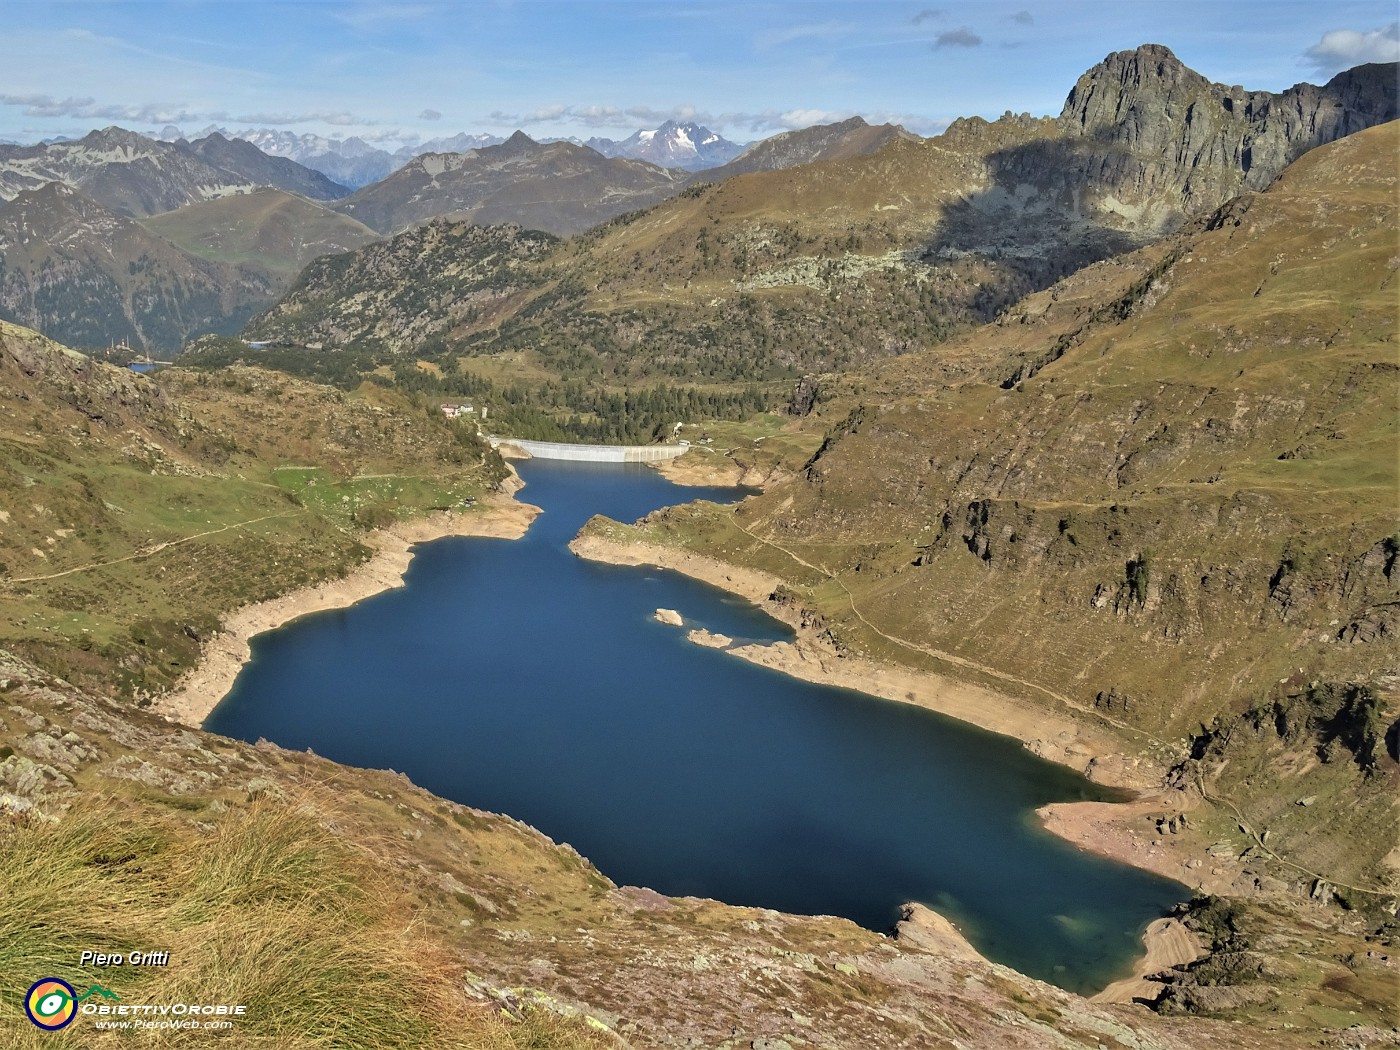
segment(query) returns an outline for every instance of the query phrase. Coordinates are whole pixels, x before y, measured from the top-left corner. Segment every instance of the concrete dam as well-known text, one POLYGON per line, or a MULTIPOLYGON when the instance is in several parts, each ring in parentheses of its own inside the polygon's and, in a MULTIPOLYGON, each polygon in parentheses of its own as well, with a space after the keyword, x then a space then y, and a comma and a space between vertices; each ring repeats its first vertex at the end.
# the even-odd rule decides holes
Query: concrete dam
POLYGON ((677 458, 691 448, 687 441, 672 445, 600 445, 548 442, 490 436, 488 440, 498 449, 508 446, 523 450, 531 457, 540 459, 597 462, 661 462, 677 458))

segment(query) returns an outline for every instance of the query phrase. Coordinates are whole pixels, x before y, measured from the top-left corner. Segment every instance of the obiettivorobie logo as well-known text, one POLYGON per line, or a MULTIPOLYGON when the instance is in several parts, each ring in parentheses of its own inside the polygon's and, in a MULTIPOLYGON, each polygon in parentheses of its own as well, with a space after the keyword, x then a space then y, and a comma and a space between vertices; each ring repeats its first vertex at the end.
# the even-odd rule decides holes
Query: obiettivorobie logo
POLYGON ((55 1031, 64 1028, 73 1021, 77 1014, 77 1004, 95 995, 111 1000, 120 1000, 118 995, 98 985, 93 985, 81 995, 77 994, 72 986, 62 979, 49 977, 35 982, 28 991, 25 998, 26 1013, 33 1024, 44 1030, 55 1031))

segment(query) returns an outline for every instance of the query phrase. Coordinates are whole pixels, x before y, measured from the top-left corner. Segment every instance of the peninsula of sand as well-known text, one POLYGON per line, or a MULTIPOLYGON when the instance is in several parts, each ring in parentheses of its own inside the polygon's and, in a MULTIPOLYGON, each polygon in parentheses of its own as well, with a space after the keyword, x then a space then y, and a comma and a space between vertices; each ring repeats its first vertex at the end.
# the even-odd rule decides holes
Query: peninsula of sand
POLYGON ((649 565, 673 570, 749 600, 794 629, 794 642, 727 647, 729 654, 816 683, 848 688, 894 701, 918 705, 1021 741, 1033 754, 1070 767, 1103 785, 1138 789, 1158 784, 1163 770, 1148 757, 1123 755, 1123 743, 1109 732, 1069 713, 1056 712, 981 686, 942 675, 838 652, 806 623, 801 610, 771 599, 785 582, 774 575, 685 550, 642 541, 619 540, 585 531, 569 544, 570 551, 583 558, 619 565, 649 565))
POLYGON ((310 613, 351 606, 382 591, 402 586, 416 544, 452 536, 516 539, 524 534, 541 509, 512 498, 521 486, 516 478, 499 492, 490 496, 469 511, 438 511, 372 532, 362 541, 373 550, 371 557, 344 577, 306 586, 269 600, 244 606, 225 617, 221 631, 205 645, 199 663, 178 681, 173 689, 155 701, 154 710, 175 721, 198 727, 230 690, 241 669, 251 656, 250 639, 310 613))

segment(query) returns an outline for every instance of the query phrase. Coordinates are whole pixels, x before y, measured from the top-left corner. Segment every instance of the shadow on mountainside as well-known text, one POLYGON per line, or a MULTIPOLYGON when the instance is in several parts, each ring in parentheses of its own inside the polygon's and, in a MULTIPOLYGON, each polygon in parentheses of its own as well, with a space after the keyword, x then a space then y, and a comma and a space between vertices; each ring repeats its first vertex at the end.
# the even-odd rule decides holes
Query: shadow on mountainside
POLYGON ((1167 174, 1165 164, 1150 164, 1101 135, 1093 138, 1053 138, 1025 142, 989 153, 985 162, 992 181, 987 188, 946 205, 944 218, 920 256, 927 264, 949 267, 974 283, 966 305, 981 321, 990 321, 1005 307, 1091 264, 1132 250, 1180 227, 1186 218, 1174 207, 1155 208, 1148 223, 1142 222, 1143 209, 1104 207, 1104 200, 1126 189, 1139 197, 1144 189, 1162 185, 1167 174))

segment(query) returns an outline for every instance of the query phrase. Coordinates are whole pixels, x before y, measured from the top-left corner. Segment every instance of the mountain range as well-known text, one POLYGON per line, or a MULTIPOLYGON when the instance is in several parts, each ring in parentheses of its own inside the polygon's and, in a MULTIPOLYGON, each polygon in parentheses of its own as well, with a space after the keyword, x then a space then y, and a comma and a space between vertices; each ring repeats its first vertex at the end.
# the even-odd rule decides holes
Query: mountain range
POLYGON ((252 190, 257 185, 269 185, 325 201, 349 192, 320 174, 285 159, 269 157, 247 144, 212 134, 194 142, 165 143, 113 126, 79 139, 37 146, 0 146, 0 199, 13 199, 17 194, 55 181, 77 190, 111 210, 134 217, 168 211, 195 202, 252 190))
MULTIPOLYGON (((249 142, 270 156, 286 158, 319 172, 339 184, 356 190, 385 178, 417 157, 432 153, 459 153, 501 144, 505 139, 496 135, 462 133, 406 143, 393 150, 381 149, 357 137, 342 139, 261 128, 234 130, 212 125, 197 133, 201 139, 214 135, 249 142)), ((737 157, 746 147, 731 142, 697 124, 668 121, 655 129, 640 129, 624 141, 595 137, 583 142, 575 138, 541 138, 544 143, 563 141, 590 147, 606 157, 643 160, 661 167, 695 170, 720 166, 737 157)), ((181 130, 174 125, 165 127, 157 137, 167 142, 184 139, 181 130)))
POLYGON ((478 225, 513 223, 557 234, 577 233, 624 212, 658 202, 680 189, 684 178, 671 171, 644 162, 604 157, 593 149, 564 142, 540 144, 518 131, 503 143, 465 152, 421 155, 384 179, 338 202, 337 209, 386 234, 431 218, 466 219, 478 225))
MULTIPOLYGON (((350 194, 318 172, 216 131, 190 141, 160 142, 114 128, 48 146, 0 147, 0 197, 58 180, 118 215, 147 216, 273 187, 328 204, 353 221, 341 230, 316 208, 242 209, 287 225, 307 220, 320 230, 243 239, 278 251, 260 270, 280 290, 314 244, 337 250, 365 243, 364 227, 384 236, 435 218, 591 235, 531 264, 556 268, 533 285, 546 299, 477 331, 457 313, 449 334, 436 322, 413 325, 473 346, 589 354, 610 373, 685 373, 700 353, 717 376, 755 378, 848 364, 934 342, 956 326, 984 321, 1022 296, 1086 264, 1145 244, 1239 192, 1265 186, 1293 159, 1321 143, 1396 115, 1395 82, 1383 66, 1359 66, 1318 87, 1305 84, 1274 94, 1210 83, 1157 45, 1111 55, 1077 81, 1058 118, 961 119, 935 140, 921 139, 894 125, 870 126, 858 118, 773 136, 719 166, 695 172, 618 157, 568 142, 540 143, 519 132, 503 143, 415 157, 386 178, 350 194), (846 316, 858 308, 866 320, 857 327, 846 316)), ((198 229, 238 206, 209 207, 149 227, 178 234, 180 246, 217 263, 232 229, 198 229)), ((699 126, 672 124, 628 140, 681 164, 714 137, 699 126)), ((64 304, 32 297, 10 312, 44 328, 64 304)), ((286 150, 323 148, 334 141, 282 136, 264 142, 286 150)), ((299 296, 374 295, 373 290, 305 287, 299 296)), ((348 140, 337 144, 350 159, 367 156, 370 146, 348 140)), ((134 328, 172 334, 183 322, 134 328)), ((70 231, 111 229, 110 224, 67 224, 70 231)), ((102 341, 132 336, 129 320, 102 341)), ((390 267, 379 276, 386 287, 398 279, 390 267)), ((103 255, 92 245, 82 256, 94 263, 103 255)), ((29 200, 26 222, 35 223, 37 202, 29 200)), ((348 330, 319 344, 357 338, 348 330)), ((458 135, 444 146, 479 141, 458 135)), ((241 291, 219 301, 246 303, 241 291)))
MULTIPOLYGON (((169 354, 193 333, 233 331, 251 311, 264 307, 316 255, 358 248, 378 235, 352 216, 359 210, 388 229, 445 214, 571 232, 675 192, 684 184, 685 173, 602 156, 590 148, 568 143, 536 143, 520 135, 506 149, 447 154, 411 162, 394 177, 346 201, 347 216, 323 208, 348 192, 313 170, 215 130, 193 140, 157 141, 116 128, 75 140, 0 151, 0 181, 20 206, 8 216, 12 234, 0 251, 0 264, 9 267, 0 297, 0 314, 88 347, 124 342, 169 354), (133 300, 133 255, 148 260, 140 271, 167 293, 133 300), (40 230, 53 239, 42 260, 23 245, 40 230), (63 186, 85 197, 81 202, 71 194, 33 194, 48 185, 63 186), (115 219, 135 216, 145 224, 142 232, 115 219)), ((441 140, 447 149, 471 145, 470 136, 441 140)), ((811 129, 814 140, 826 140, 822 129, 811 129)))
POLYGON ((656 129, 639 130, 627 139, 617 141, 594 137, 582 143, 607 157, 640 160, 665 168, 678 168, 693 171, 720 167, 742 154, 746 147, 734 143, 694 122, 682 123, 667 121, 656 129))
MULTIPOLYGON (((337 183, 350 189, 358 189, 384 178, 420 154, 432 152, 458 152, 501 143, 504 139, 491 135, 471 135, 464 133, 407 144, 391 151, 382 149, 353 136, 344 139, 261 128, 249 128, 232 132, 224 127, 211 126, 198 133, 202 137, 216 134, 249 142, 270 156, 285 158, 321 173, 337 183)), ((184 137, 178 127, 168 125, 160 134, 160 138, 173 141, 184 137)))
MULTIPOLYGON (((492 311, 466 320, 443 310, 388 338, 385 349, 412 351, 411 332, 429 332, 470 353, 525 349, 620 377, 704 375, 737 382, 850 366, 936 344, 960 326, 985 322, 1022 297, 1092 263, 1144 245, 1250 188, 1269 184, 1297 155, 1353 130, 1396 118, 1394 67, 1365 66, 1340 74, 1322 88, 1304 84, 1277 95, 1207 82, 1158 45, 1110 55, 1078 80, 1058 118, 1008 114, 995 122, 964 118, 933 140, 853 121, 769 139, 744 155, 777 162, 826 154, 828 159, 707 182, 722 169, 696 175, 690 188, 653 208, 614 220, 539 257, 540 283, 506 312, 492 311)), ((334 346, 367 335, 346 311, 364 319, 407 278, 390 266, 345 284, 322 272, 298 286, 295 310, 273 309, 252 324, 253 335, 334 346), (316 316, 315 334, 301 325, 316 316)), ((414 203, 411 209, 379 213, 412 222, 442 189, 426 171, 394 196, 414 203)), ((633 204, 663 190, 653 168, 633 204)), ((520 135, 509 148, 519 157, 541 148, 520 135)), ((482 158, 465 165, 477 180, 490 168, 482 158)), ((361 194, 388 195, 393 179, 361 194)), ((368 224, 387 231, 393 224, 378 216, 368 224)), ((431 259, 414 259, 413 267, 431 269, 431 259)), ((448 236, 437 250, 453 252, 448 236)))

